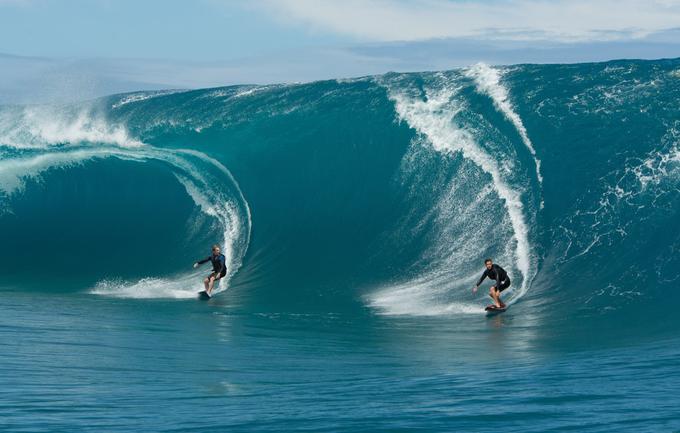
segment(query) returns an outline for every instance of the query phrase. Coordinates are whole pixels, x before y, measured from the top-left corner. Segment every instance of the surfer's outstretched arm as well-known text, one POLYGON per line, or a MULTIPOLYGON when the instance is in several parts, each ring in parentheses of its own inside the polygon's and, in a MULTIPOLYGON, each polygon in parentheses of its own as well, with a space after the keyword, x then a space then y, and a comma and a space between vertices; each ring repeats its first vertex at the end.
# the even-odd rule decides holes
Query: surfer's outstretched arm
POLYGON ((488 272, 488 270, 485 270, 473 289, 474 293, 482 283, 487 276, 488 272))
POLYGON ((200 260, 194 263, 194 268, 198 267, 198 266, 207 262, 211 259, 209 255, 207 258, 200 260))

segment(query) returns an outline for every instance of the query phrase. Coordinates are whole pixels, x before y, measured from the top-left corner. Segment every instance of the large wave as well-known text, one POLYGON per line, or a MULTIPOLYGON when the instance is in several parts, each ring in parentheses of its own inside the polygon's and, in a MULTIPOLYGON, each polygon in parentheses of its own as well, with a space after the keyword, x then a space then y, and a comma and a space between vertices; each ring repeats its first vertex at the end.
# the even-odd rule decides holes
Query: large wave
MULTIPOLYGON (((513 282, 508 298, 511 303, 536 307, 573 307, 587 317, 631 307, 641 309, 662 299, 663 288, 676 283, 680 240, 678 225, 680 178, 679 129, 680 60, 649 62, 613 62, 600 64, 494 67, 483 65, 447 72, 402 74, 295 85, 243 86, 180 92, 138 92, 67 107, 4 107, 0 112, 0 185, 5 219, 19 201, 32 201, 30 187, 49 175, 66 177, 74 168, 110 158, 141 166, 159 163, 191 199, 196 212, 190 219, 211 221, 177 233, 176 243, 186 243, 186 238, 201 232, 201 242, 218 237, 229 255, 231 295, 247 305, 264 304, 278 308, 334 309, 361 304, 385 314, 425 315, 478 313, 486 302, 486 294, 469 292, 489 255, 508 270, 513 282)), ((92 293, 129 297, 190 297, 200 285, 199 273, 167 271, 162 276, 106 278, 83 289, 92 293)), ((201 253, 198 241, 188 246, 192 257, 201 253)))

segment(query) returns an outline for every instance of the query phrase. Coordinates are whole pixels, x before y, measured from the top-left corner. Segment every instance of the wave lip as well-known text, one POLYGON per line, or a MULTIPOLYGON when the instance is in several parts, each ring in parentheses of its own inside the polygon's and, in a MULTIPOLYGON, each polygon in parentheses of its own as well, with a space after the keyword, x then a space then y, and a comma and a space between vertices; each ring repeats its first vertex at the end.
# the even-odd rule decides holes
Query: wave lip
MULTIPOLYGON (((501 82, 503 72, 496 68, 491 67, 483 63, 479 63, 465 71, 466 76, 473 78, 480 93, 488 95, 493 101, 496 108, 513 124, 520 136, 524 144, 534 159, 536 170, 536 177, 541 186, 543 183, 543 177, 541 173, 541 161, 538 157, 536 151, 520 116, 518 115, 510 101, 509 93, 506 87, 501 82)), ((545 207, 542 199, 541 204, 541 208, 545 207)))
POLYGON ((144 101, 154 98, 162 96, 170 95, 176 93, 182 92, 182 90, 162 90, 160 91, 153 91, 135 92, 126 94, 121 96, 116 102, 111 105, 111 108, 115 110, 132 103, 144 101))

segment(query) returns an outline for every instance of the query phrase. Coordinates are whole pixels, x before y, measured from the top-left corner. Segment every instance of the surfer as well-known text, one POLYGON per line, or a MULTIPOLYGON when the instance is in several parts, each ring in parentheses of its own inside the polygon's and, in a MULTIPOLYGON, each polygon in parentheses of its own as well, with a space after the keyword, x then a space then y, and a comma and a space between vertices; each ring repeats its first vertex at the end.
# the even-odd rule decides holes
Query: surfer
POLYGON ((196 268, 200 265, 210 261, 212 264, 213 269, 211 274, 205 278, 204 283, 206 293, 210 295, 216 282, 225 276, 227 271, 226 260, 225 256, 220 251, 220 247, 217 245, 213 245, 211 255, 204 259, 194 263, 193 267, 196 268))
POLYGON ((498 265, 493 263, 492 259, 488 258, 485 261, 486 269, 473 289, 474 294, 483 281, 487 277, 492 280, 495 280, 495 284, 490 288, 489 295, 494 301, 495 307, 501 309, 506 308, 506 305, 501 301, 500 296, 501 292, 510 286, 511 282, 506 271, 498 265))

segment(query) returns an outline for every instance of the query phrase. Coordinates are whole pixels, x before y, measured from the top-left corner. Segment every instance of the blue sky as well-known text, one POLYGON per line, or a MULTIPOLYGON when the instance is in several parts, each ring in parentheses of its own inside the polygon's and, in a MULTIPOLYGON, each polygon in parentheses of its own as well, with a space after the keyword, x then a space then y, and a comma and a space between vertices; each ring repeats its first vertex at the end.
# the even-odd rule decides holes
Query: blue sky
POLYGON ((315 32, 303 27, 284 25, 266 12, 265 8, 249 6, 249 2, 197 0, 193 1, 161 0, 0 0, 0 52, 25 56, 58 57, 157 58, 185 60, 220 60, 266 54, 282 49, 288 49, 310 45, 343 43, 349 39, 333 32, 315 32))
POLYGON ((475 63, 568 62, 603 60, 614 58, 680 57, 680 0, 279 0, 165 0, 0 0, 0 102, 44 98, 85 97, 107 93, 151 88, 202 87, 244 83, 290 82, 401 71, 444 69, 475 63))

